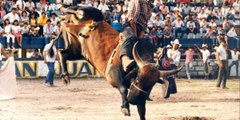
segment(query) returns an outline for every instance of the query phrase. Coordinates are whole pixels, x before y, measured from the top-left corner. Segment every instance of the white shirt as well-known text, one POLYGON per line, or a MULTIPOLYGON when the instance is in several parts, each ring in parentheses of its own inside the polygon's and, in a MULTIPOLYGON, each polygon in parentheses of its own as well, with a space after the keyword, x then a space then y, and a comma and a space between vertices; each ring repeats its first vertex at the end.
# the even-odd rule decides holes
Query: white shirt
POLYGON ((24 28, 26 27, 21 27, 21 34, 28 33, 29 29, 28 27, 24 28))
POLYGON ((63 0, 63 3, 67 5, 68 5, 72 4, 73 0, 63 0))
POLYGON ((4 32, 9 34, 10 32, 11 34, 11 28, 12 26, 10 24, 4 27, 4 32))
POLYGON ((173 59, 173 65, 174 63, 177 67, 178 66, 180 62, 181 52, 180 54, 179 50, 177 50, 169 49, 167 53, 167 56, 172 59, 173 59))
POLYGON ((15 33, 20 33, 21 29, 20 26, 11 25, 13 26, 10 28, 12 28, 12 32, 15 33))
POLYGON ((189 22, 191 21, 187 22, 187 28, 196 28, 196 26, 194 22, 189 22))
POLYGON ((200 52, 202 53, 203 63, 205 63, 205 62, 209 62, 209 59, 208 58, 210 56, 210 53, 209 50, 206 49, 206 50, 201 49, 200 52), (208 59, 208 60, 207 59, 208 59), (206 60, 207 60, 207 61, 206 60))
POLYGON ((237 34, 235 30, 234 29, 230 29, 227 34, 228 37, 237 37, 237 34))
POLYGON ((24 10, 22 9, 24 8, 26 4, 25 4, 24 0, 18 0, 16 3, 16 7, 17 5, 19 9, 20 7, 20 10, 24 10))
POLYGON ((57 53, 56 47, 54 46, 53 45, 54 56, 51 58, 49 54, 49 49, 50 51, 51 44, 50 43, 48 44, 44 47, 44 51, 42 52, 46 52, 46 61, 49 62, 55 62, 57 53))
POLYGON ((236 61, 239 60, 240 51, 239 53, 239 51, 235 52, 233 50, 229 51, 231 52, 232 60, 236 61))
POLYGON ((176 28, 180 28, 184 26, 184 24, 182 20, 178 21, 179 20, 176 20, 173 22, 173 26, 176 28))
POLYGON ((16 20, 20 21, 19 15, 16 13, 14 16, 12 12, 11 12, 7 14, 6 14, 3 19, 5 19, 3 20, 9 19, 10 23, 13 23, 15 19, 16 20))
POLYGON ((58 26, 54 26, 53 31, 55 33, 59 33, 60 32, 60 28, 58 26))
POLYGON ((102 11, 104 13, 107 11, 105 10, 109 10, 108 6, 105 4, 100 3, 98 7, 98 9, 102 11))
POLYGON ((49 34, 53 33, 53 26, 51 24, 50 27, 46 24, 47 25, 44 25, 43 29, 44 35, 45 37, 49 37, 46 35, 48 34, 51 33, 49 34))
POLYGON ((26 7, 31 10, 34 8, 35 8, 35 4, 33 2, 29 3, 31 2, 26 2, 26 7))
POLYGON ((52 17, 51 20, 51 25, 56 26, 58 21, 59 21, 61 20, 57 17, 55 17, 54 21, 52 17))
POLYGON ((221 46, 217 47, 217 53, 219 53, 219 56, 220 60, 227 60, 227 54, 226 50, 223 46, 219 45, 221 46))

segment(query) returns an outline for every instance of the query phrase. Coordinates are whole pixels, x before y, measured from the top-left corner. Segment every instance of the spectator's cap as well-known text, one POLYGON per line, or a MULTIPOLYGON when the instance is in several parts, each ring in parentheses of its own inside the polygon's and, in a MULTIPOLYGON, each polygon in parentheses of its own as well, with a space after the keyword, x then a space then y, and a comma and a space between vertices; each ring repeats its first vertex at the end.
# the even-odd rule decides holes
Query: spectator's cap
POLYGON ((166 17, 166 18, 169 17, 169 18, 172 17, 168 14, 166 17))
POLYGON ((171 41, 171 43, 172 45, 177 44, 178 44, 180 48, 181 44, 180 44, 178 39, 173 40, 175 41, 171 41))
POLYGON ((172 46, 168 44, 166 47, 167 48, 172 48, 172 46))
POLYGON ((57 15, 54 11, 52 14, 51 12, 51 16, 54 15, 57 17, 57 15))
POLYGON ((205 44, 202 44, 202 48, 207 48, 209 47, 205 44))

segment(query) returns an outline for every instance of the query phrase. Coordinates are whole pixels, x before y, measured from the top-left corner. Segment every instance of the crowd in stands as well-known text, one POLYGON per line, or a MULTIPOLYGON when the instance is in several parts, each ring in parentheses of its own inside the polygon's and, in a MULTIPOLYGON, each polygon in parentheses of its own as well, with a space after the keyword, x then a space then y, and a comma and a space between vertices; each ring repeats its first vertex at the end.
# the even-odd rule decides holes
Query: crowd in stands
MULTIPOLYGON (((152 8, 152 15, 148 23, 148 28, 146 32, 151 38, 156 47, 160 47, 168 45, 170 42, 176 38, 204 38, 204 45, 208 40, 212 40, 214 44, 218 44, 217 36, 221 34, 227 37, 231 37, 237 39, 237 33, 236 28, 240 23, 240 0, 149 0, 152 8)), ((44 37, 45 41, 45 44, 49 43, 50 39, 54 38, 58 33, 61 26, 59 25, 60 9, 61 6, 67 7, 77 5, 86 5, 98 8, 103 13, 105 21, 106 21, 113 26, 119 25, 120 26, 117 30, 121 31, 121 27, 126 21, 127 8, 130 0, 13 0, 9 1, 5 0, 0 0, 0 30, 1 36, 6 37, 7 49, 15 48, 14 46, 10 46, 10 42, 14 43, 16 42, 21 48, 23 37, 27 37, 31 39, 37 36, 44 37)))

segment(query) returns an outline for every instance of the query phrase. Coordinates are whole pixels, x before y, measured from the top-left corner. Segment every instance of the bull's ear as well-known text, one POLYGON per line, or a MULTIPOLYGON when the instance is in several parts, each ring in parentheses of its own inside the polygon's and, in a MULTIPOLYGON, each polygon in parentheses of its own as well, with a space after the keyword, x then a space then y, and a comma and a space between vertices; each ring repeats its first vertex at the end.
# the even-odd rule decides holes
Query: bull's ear
POLYGON ((76 15, 79 19, 82 19, 84 16, 84 11, 82 10, 77 10, 76 15))

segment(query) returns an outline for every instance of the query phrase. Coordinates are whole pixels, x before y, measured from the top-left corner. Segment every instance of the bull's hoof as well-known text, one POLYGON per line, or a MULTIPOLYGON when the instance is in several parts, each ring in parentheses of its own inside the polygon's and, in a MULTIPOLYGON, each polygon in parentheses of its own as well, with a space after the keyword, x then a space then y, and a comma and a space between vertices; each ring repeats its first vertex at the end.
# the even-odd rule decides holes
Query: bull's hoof
POLYGON ((124 115, 126 116, 130 116, 130 112, 129 109, 125 108, 122 108, 121 110, 124 115))
POLYGON ((63 79, 64 84, 66 85, 70 84, 70 81, 69 76, 64 76, 63 79))

